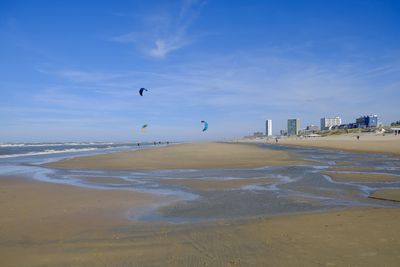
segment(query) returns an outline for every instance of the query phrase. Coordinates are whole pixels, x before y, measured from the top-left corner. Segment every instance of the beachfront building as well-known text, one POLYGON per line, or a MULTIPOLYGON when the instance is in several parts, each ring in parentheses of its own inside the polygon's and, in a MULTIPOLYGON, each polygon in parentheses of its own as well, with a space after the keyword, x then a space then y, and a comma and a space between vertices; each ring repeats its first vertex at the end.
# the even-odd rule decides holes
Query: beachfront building
POLYGON ((254 137, 258 138, 256 137, 262 137, 265 135, 261 132, 254 132, 253 134, 253 138, 254 137))
POLYGON ((267 121, 266 119, 266 134, 265 134, 267 137, 272 136, 272 120, 268 119, 267 121))
POLYGON ((318 131, 319 131, 319 127, 314 125, 307 125, 305 129, 300 131, 300 134, 303 135, 308 135, 313 134, 318 131))
POLYGON ((293 135, 297 135, 299 134, 300 126, 300 119, 288 119, 287 124, 287 133, 289 136, 293 135))
POLYGON ((320 126, 321 130, 331 130, 333 127, 338 126, 342 124, 341 119, 340 117, 333 117, 329 118, 327 117, 323 117, 325 118, 321 118, 321 124, 320 126))
POLYGON ((319 130, 318 126, 314 125, 309 125, 306 127, 306 131, 310 131, 314 132, 319 130))
POLYGON ((365 116, 362 116, 356 119, 356 123, 358 128, 366 128, 377 127, 378 125, 378 116, 376 115, 369 115, 365 116))

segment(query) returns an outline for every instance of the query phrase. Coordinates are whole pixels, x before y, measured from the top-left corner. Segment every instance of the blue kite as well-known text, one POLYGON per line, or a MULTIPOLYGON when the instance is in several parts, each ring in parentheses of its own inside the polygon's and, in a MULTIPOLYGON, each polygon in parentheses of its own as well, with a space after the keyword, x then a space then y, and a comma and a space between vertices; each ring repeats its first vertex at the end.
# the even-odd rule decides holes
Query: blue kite
POLYGON ((203 120, 203 121, 200 122, 204 124, 204 127, 202 131, 204 132, 205 131, 208 129, 208 123, 207 122, 203 120))

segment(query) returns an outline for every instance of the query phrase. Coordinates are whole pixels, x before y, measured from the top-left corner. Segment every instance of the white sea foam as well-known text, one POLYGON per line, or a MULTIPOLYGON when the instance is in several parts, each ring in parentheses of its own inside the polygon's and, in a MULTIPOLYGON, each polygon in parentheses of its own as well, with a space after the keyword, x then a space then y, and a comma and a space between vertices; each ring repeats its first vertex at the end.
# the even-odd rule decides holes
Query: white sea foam
POLYGON ((47 146, 45 147, 52 146, 73 146, 92 145, 114 145, 117 143, 109 142, 66 142, 64 143, 4 143, 0 144, 0 147, 38 147, 47 146))
POLYGON ((100 148, 86 148, 78 149, 70 148, 72 149, 56 150, 47 150, 36 152, 30 152, 22 154, 16 154, 0 155, 0 158, 11 158, 15 157, 32 156, 38 155, 53 154, 64 153, 75 152, 88 151, 97 150, 100 148))

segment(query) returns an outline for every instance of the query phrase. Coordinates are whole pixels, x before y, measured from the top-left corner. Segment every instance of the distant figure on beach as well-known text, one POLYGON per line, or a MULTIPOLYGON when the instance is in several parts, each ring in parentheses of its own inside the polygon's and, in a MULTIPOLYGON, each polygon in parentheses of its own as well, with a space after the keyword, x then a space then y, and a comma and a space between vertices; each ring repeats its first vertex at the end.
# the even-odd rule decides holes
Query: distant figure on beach
POLYGON ((155 147, 157 143, 154 141, 154 145, 155 147))
POLYGON ((357 140, 361 139, 360 138, 359 134, 357 137, 357 140))
POLYGON ((140 143, 137 143, 137 146, 140 147, 140 143))
POLYGON ((276 143, 278 143, 278 138, 275 138, 276 143))
POLYGON ((166 143, 168 146, 169 142, 169 141, 167 141, 166 143))

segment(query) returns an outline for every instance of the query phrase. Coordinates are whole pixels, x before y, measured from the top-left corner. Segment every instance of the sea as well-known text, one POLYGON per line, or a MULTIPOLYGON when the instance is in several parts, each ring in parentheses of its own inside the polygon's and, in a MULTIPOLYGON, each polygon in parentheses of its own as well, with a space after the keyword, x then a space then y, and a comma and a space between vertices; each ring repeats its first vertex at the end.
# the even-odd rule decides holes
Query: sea
MULTIPOLYGON (((126 143, 104 142, 51 142, 49 143, 0 143, 0 158, 6 158, 19 157, 40 155, 51 154, 56 154, 75 153, 91 151, 105 152, 118 150, 135 149, 139 147, 137 143, 126 143)), ((152 143, 144 143, 140 145, 146 147, 148 146, 152 143)))

